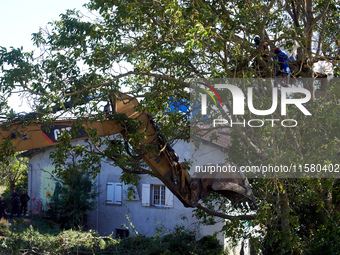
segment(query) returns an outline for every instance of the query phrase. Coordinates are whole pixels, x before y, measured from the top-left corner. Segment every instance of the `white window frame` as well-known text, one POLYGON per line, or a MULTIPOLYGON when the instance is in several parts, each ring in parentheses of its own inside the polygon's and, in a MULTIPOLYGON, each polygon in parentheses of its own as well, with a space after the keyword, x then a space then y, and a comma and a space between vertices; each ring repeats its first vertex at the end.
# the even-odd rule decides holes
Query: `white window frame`
POLYGON ((122 204, 123 196, 123 185, 122 183, 114 182, 107 182, 107 195, 106 204, 111 204, 120 205, 122 204))
POLYGON ((173 208, 174 204, 174 200, 173 202, 174 196, 173 194, 166 186, 157 184, 154 185, 150 184, 142 184, 142 206, 148 207, 151 206, 159 208, 173 208), (154 187, 156 186, 160 186, 165 188, 165 199, 164 204, 154 204, 154 187))
POLYGON ((152 191, 151 196, 152 205, 154 206, 161 207, 165 207, 165 199, 166 201, 165 194, 165 186, 163 185, 152 185, 151 187, 152 191))

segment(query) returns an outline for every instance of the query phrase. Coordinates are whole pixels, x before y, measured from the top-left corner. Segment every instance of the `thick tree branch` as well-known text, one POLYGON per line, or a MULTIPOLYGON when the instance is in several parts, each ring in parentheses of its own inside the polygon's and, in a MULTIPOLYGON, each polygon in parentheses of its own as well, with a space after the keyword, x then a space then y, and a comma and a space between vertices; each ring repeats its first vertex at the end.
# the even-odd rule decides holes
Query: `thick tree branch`
POLYGON ((197 207, 205 212, 210 215, 219 217, 224 219, 233 220, 253 220, 257 218, 257 216, 255 215, 236 215, 238 216, 229 215, 219 212, 214 211, 210 209, 209 209, 201 204, 198 204, 197 207))
POLYGON ((175 82, 185 87, 190 87, 190 84, 170 76, 161 74, 154 73, 143 71, 130 71, 125 73, 118 75, 114 77, 109 81, 102 83, 88 86, 74 92, 68 93, 64 93, 64 97, 68 96, 72 96, 80 94, 90 89, 98 89, 104 86, 106 86, 119 79, 132 75, 143 75, 155 78, 159 78, 168 81, 175 82))
POLYGON ((250 150, 259 158, 263 161, 268 160, 269 156, 264 152, 257 146, 253 143, 249 137, 240 127, 236 126, 235 125, 234 129, 239 137, 250 150))

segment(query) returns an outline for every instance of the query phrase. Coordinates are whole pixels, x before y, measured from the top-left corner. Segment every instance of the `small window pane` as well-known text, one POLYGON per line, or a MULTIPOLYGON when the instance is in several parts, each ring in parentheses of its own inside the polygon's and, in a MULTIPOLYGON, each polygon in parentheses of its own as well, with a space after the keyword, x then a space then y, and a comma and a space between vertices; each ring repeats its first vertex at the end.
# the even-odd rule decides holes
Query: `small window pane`
POLYGON ((161 205, 165 205, 165 186, 161 186, 161 205))

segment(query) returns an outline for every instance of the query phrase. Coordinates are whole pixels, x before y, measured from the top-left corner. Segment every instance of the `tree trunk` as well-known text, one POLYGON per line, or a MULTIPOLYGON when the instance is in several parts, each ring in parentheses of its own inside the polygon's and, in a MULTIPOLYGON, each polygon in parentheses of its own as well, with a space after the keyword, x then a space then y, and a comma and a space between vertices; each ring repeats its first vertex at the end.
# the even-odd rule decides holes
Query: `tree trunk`
POLYGON ((16 185, 15 184, 15 180, 13 181, 14 180, 9 180, 10 191, 13 193, 14 190, 16 185))
POLYGON ((280 200, 281 216, 281 226, 284 237, 282 240, 285 244, 285 247, 289 248, 290 238, 289 219, 289 208, 290 210, 288 195, 286 190, 284 189, 280 192, 279 196, 280 200))

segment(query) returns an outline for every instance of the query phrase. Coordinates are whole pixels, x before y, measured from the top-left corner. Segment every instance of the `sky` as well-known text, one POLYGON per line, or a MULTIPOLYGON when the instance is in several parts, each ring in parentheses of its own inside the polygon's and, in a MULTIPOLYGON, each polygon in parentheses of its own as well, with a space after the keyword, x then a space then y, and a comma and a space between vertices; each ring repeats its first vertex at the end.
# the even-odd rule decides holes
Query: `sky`
MULTIPOLYGON (((0 46, 6 47, 8 51, 10 47, 18 48, 23 47, 23 52, 31 51, 36 49, 31 40, 32 34, 38 32, 40 27, 45 28, 48 23, 54 20, 58 20, 61 13, 65 13, 67 9, 75 9, 80 10, 84 13, 86 13, 86 9, 82 6, 89 1, 87 0, 60 0, 56 1, 48 0, 0 0, 0 46)), ((29 107, 27 103, 23 101, 16 95, 10 99, 9 103, 16 112, 27 112, 29 107)))
POLYGON ((63 13, 68 9, 76 9, 85 11, 85 9, 81 6, 89 1, 85 0, 60 0, 56 1, 48 0, 0 0, 0 29, 1 33, 0 38, 0 46, 8 48, 11 46, 18 48, 22 46, 24 51, 30 51, 35 49, 31 40, 31 34, 39 31, 39 27, 45 28, 48 22, 59 19, 59 14, 63 13))

